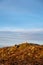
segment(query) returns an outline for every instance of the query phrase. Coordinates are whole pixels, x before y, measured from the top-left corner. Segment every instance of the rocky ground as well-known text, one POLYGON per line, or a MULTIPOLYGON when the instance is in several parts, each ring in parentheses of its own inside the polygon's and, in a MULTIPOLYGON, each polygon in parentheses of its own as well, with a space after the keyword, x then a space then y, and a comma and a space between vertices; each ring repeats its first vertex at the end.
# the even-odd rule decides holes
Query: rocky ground
POLYGON ((0 65, 43 65, 43 45, 41 45, 30 43, 32 44, 28 43, 23 43, 21 44, 9 47, 1 48, 0 49, 0 65))

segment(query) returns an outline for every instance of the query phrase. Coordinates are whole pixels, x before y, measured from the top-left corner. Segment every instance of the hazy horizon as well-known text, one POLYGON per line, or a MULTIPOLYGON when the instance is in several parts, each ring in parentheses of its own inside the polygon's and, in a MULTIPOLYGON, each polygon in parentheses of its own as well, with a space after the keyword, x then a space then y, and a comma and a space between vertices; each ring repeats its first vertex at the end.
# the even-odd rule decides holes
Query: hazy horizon
POLYGON ((3 46, 9 46, 22 43, 23 42, 29 42, 39 44, 41 44, 42 46, 43 42, 43 38, 42 34, 43 36, 43 31, 26 31, 28 32, 24 31, 26 32, 22 31, 0 31, 0 45, 3 46))

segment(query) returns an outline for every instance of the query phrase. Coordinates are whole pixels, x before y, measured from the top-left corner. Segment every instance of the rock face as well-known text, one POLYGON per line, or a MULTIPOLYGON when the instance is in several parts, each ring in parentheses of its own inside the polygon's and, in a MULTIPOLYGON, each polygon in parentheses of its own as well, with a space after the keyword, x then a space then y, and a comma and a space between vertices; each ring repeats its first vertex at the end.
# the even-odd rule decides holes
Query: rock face
POLYGON ((43 45, 32 44, 28 43, 24 43, 10 47, 0 48, 0 65, 43 65, 43 45))

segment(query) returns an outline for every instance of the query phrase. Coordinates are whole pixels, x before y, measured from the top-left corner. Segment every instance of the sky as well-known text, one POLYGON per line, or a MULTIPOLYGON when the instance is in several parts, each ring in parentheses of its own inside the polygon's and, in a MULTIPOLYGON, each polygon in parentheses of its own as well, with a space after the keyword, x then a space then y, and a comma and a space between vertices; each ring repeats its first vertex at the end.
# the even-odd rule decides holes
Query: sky
POLYGON ((9 31, 11 32, 5 31, 0 31, 0 44, 1 48, 3 46, 9 46, 22 43, 27 42, 28 42, 36 44, 41 44, 42 46, 43 42, 43 31, 39 32, 31 32, 31 31, 29 32, 25 32, 21 31, 23 32, 18 31, 20 32, 15 31, 17 32, 13 32, 9 31))
POLYGON ((41 29, 43 29, 43 0, 0 0, 0 30, 4 29, 2 30, 9 29, 38 29, 36 28, 41 29))
MULTIPOLYGON (((36 41, 36 38, 37 38, 37 40, 40 40, 41 41, 42 40, 43 43, 43 0, 0 0, 0 33, 1 31, 12 31, 15 32, 16 30, 17 32, 26 32, 27 31, 27 32, 33 32, 34 33, 34 36, 32 37, 33 39, 35 38, 36 41), (38 35, 38 38, 37 38, 37 35, 38 35), (35 34, 37 34, 36 36, 35 34), (33 37, 35 37, 33 38, 33 37), (38 33, 39 33, 39 34, 38 33)), ((31 37, 31 35, 29 36, 29 34, 28 34, 29 37, 31 37)), ((1 40, 1 36, 0 36, 0 40, 1 40)), ((2 35, 5 35, 2 33, 2 35)), ((4 36, 5 37, 7 34, 4 36)), ((0 43, 1 44, 1 42, 0 43)), ((1 34, 0 34, 1 35, 1 34)), ((19 34, 20 35, 20 34, 19 34)), ((25 38, 25 37, 24 37, 25 38)), ((26 38, 27 38, 27 37, 26 38)), ((9 39, 10 39, 10 38, 9 39)), ((29 39, 29 38, 28 38, 29 39)), ((3 39, 2 40, 3 40, 3 39)), ((31 40, 31 39, 30 39, 31 40)), ((5 41, 5 40, 4 41, 5 41)), ((7 40, 6 40, 7 41, 7 40)), ((17 41, 17 40, 16 40, 17 41)), ((26 40, 25 40, 26 41, 26 40)))

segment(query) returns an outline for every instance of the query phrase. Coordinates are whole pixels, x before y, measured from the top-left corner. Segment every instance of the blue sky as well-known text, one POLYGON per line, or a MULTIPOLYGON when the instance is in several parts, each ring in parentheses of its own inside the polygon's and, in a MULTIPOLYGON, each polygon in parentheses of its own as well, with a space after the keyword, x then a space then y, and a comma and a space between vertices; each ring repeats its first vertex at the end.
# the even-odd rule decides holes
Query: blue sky
POLYGON ((20 43, 25 41, 29 41, 29 40, 33 42, 37 42, 41 44, 42 43, 43 45, 43 0, 0 0, 0 45, 11 45, 15 43, 20 43))
POLYGON ((1 30, 5 30, 12 29, 10 30, 15 29, 43 29, 43 0, 0 0, 0 30, 3 29, 1 30))

